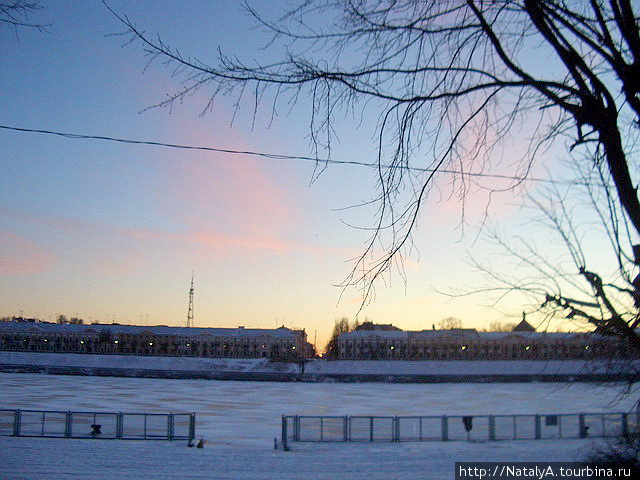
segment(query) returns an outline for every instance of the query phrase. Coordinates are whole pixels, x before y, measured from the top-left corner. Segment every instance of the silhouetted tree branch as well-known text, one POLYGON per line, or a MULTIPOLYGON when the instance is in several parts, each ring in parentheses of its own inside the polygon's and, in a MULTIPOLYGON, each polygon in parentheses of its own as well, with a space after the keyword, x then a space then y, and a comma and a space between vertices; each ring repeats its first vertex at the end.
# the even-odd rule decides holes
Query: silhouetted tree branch
POLYGON ((0 1, 0 26, 4 26, 10 28, 17 34, 20 28, 29 28, 41 31, 45 31, 46 24, 36 23, 30 21, 31 15, 42 8, 39 1, 19 0, 11 1, 0 1))
POLYGON ((462 320, 455 317, 446 317, 438 322, 438 328, 442 330, 462 329, 462 320))
POLYGON ((493 294, 496 303, 503 301, 505 297, 520 293, 529 303, 529 311, 544 315, 541 324, 552 319, 567 321, 583 329, 590 326, 596 332, 624 338, 636 355, 640 355, 640 337, 636 330, 640 324, 639 277, 633 229, 615 197, 614 189, 602 163, 598 163, 592 168, 586 168, 574 159, 573 172, 584 171, 574 184, 564 188, 554 185, 538 195, 529 197, 529 203, 537 214, 536 222, 544 236, 544 242, 536 242, 530 227, 524 232, 508 236, 495 229, 487 229, 488 236, 506 256, 497 267, 490 259, 471 260, 473 266, 489 281, 483 289, 464 292, 458 291, 453 295, 464 295, 481 292, 493 294), (564 253, 557 258, 547 247, 551 244, 559 245, 564 253))
POLYGON ((335 321, 334 328, 332 332, 331 336, 325 348, 325 353, 324 357, 330 359, 336 359, 338 356, 338 337, 343 333, 347 333, 356 329, 359 325, 358 320, 355 320, 353 324, 350 324, 348 318, 344 317, 340 319, 335 321))
MULTIPOLYGON (((485 172, 500 161, 513 137, 530 143, 525 155, 512 161, 514 181, 505 188, 515 188, 537 160, 538 154, 554 142, 569 139, 571 153, 580 159, 580 167, 607 166, 599 170, 610 186, 609 201, 619 205, 634 246, 640 234, 640 205, 632 169, 640 115, 640 40, 638 16, 630 0, 565 1, 561 0, 445 0, 428 2, 415 0, 307 0, 274 22, 250 6, 246 9, 286 52, 277 62, 250 63, 218 50, 216 63, 209 64, 176 50, 159 37, 147 33, 126 16, 113 12, 127 27, 133 38, 141 42, 150 62, 159 60, 172 67, 181 80, 180 88, 154 107, 169 107, 206 88, 211 92, 202 113, 210 111, 220 95, 254 96, 256 109, 266 91, 273 92, 273 109, 280 101, 297 102, 304 96, 310 100, 310 136, 314 155, 331 154, 335 117, 358 108, 374 111, 377 119, 377 215, 371 237, 344 284, 361 286, 367 299, 377 278, 396 264, 408 251, 418 215, 441 170, 454 167, 461 172, 453 182, 463 206, 468 192, 477 183, 469 173, 485 172), (432 173, 415 173, 410 167, 430 168, 432 173)), ((589 283, 603 309, 613 315, 594 283, 589 283)), ((582 278, 589 278, 586 266, 582 278)))

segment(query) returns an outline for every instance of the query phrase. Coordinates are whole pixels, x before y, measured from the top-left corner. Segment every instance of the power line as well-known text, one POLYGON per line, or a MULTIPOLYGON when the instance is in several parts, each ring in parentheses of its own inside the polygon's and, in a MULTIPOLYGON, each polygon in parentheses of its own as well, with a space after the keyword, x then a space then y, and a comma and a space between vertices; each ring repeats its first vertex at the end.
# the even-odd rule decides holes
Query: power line
POLYGON ((236 155, 245 155, 277 160, 292 160, 335 165, 343 165, 360 166, 369 168, 398 169, 416 172, 429 173, 435 172, 473 177, 520 181, 527 181, 554 184, 571 184, 576 182, 552 180, 543 178, 484 173, 466 172, 449 169, 439 169, 415 167, 400 165, 388 165, 351 160, 339 160, 297 155, 290 155, 244 150, 227 149, 214 147, 177 144, 154 141, 129 139, 98 135, 89 135, 61 132, 49 130, 24 128, 4 125, 0 125, 0 129, 26 133, 35 133, 63 137, 69 139, 98 140, 128 144, 153 146, 178 149, 202 151, 236 155))

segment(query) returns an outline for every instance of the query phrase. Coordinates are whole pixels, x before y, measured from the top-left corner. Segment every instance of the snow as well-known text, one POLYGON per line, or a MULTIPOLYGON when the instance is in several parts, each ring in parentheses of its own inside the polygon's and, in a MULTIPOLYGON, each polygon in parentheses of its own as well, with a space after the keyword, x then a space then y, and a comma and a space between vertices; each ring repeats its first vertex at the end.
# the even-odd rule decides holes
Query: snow
MULTIPOLYGON (((606 372, 609 367, 613 367, 613 372, 618 371, 614 362, 575 360, 545 360, 445 361, 410 361, 392 360, 370 361, 334 361, 312 360, 305 365, 305 374, 310 375, 452 375, 574 375, 606 372)), ((244 359, 188 357, 158 357, 127 355, 101 355, 93 354, 13 352, 0 351, 0 365, 27 365, 90 368, 103 368, 149 370, 219 372, 268 373, 288 373, 296 375, 301 371, 297 364, 278 362, 271 362, 267 359, 244 359)), ((630 368, 629 361, 624 361, 626 367, 630 368)), ((637 369, 640 362, 635 361, 637 369)))
POLYGON ((184 442, 46 439, 0 437, 0 478, 37 480, 44 479, 129 479, 145 477, 156 479, 247 479, 358 479, 423 478, 433 480, 454 478, 454 461, 570 461, 584 459, 593 449, 595 440, 543 440, 533 441, 313 444, 293 443, 290 453, 273 449, 273 439, 280 434, 281 414, 366 415, 408 415, 540 413, 568 413, 631 410, 640 390, 634 387, 629 395, 621 397, 622 386, 575 383, 462 384, 458 383, 424 384, 356 384, 253 382, 64 376, 0 373, 0 402, 3 408, 121 411, 136 412, 197 412, 197 436, 208 440, 204 449, 187 449, 184 442))
POLYGON ((390 360, 370 361, 346 360, 344 361, 320 361, 310 362, 305 369, 305 373, 332 374, 346 373, 368 375, 376 374, 401 375, 522 375, 554 375, 558 374, 573 375, 601 372, 611 364, 598 361, 568 360, 515 360, 467 361, 463 360, 433 361, 410 361, 390 360))
POLYGON ((304 444, 289 452, 275 451, 266 447, 261 449, 234 448, 208 444, 202 450, 166 442, 94 441, 10 438, 0 438, 0 467, 3 454, 8 462, 2 478, 14 480, 66 479, 123 480, 146 478, 157 480, 171 479, 192 480, 300 479, 311 480, 374 480, 409 479, 450 480, 454 478, 454 461, 565 461, 576 458, 581 458, 594 447, 590 441, 524 441, 516 443, 492 443, 468 444, 464 442, 395 444, 304 444))
POLYGON ((222 371, 245 372, 298 372, 298 365, 279 362, 271 362, 267 359, 244 359, 222 358, 141 356, 137 355, 113 355, 31 352, 16 352, 0 351, 0 365, 26 365, 91 368, 114 368, 185 371, 222 371))

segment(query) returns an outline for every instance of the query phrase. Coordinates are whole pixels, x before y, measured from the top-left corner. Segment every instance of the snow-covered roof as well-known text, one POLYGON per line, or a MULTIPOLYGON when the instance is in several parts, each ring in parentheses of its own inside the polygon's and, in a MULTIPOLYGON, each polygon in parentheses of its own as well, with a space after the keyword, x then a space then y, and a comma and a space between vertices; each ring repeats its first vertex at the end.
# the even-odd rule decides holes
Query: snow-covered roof
POLYGON ((563 332, 530 332, 526 331, 510 332, 479 332, 474 329, 454 329, 450 330, 395 331, 383 331, 359 330, 341 334, 339 338, 344 340, 365 339, 376 339, 374 338, 404 340, 408 339, 442 341, 450 340, 469 341, 502 341, 507 342, 530 341, 528 342, 551 340, 556 341, 581 339, 591 341, 597 339, 609 338, 599 334, 584 332, 575 333, 563 332))
POLYGON ((411 332, 412 336, 423 338, 466 338, 464 339, 473 338, 478 338, 478 332, 474 329, 451 329, 449 330, 426 330, 411 332))
POLYGON ((563 339, 569 340, 579 338, 587 338, 602 337, 601 335, 587 332, 574 333, 568 332, 539 332, 517 331, 513 331, 509 332, 479 332, 480 338, 498 340, 527 340, 531 341, 548 339, 552 339, 556 340, 563 339))
POLYGON ((240 338, 266 336, 289 339, 294 337, 294 332, 286 327, 281 327, 277 329, 222 328, 178 327, 160 325, 154 326, 121 325, 117 324, 60 324, 40 322, 0 322, 0 332, 10 333, 48 333, 55 334, 60 333, 81 334, 92 334, 106 332, 116 335, 129 334, 172 335, 190 337, 205 335, 221 337, 236 337, 240 338))
POLYGON ((408 335, 408 331, 382 330, 358 330, 350 332, 341 334, 339 338, 342 339, 374 338, 389 339, 399 339, 397 340, 407 339, 408 335))

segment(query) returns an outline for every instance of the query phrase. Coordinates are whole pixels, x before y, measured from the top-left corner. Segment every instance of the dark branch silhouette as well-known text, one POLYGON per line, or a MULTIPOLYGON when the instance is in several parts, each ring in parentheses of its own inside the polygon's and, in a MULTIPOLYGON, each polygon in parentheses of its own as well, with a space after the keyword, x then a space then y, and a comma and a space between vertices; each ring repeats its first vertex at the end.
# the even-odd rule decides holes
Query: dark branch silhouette
POLYGON ((542 319, 541 325, 552 319, 560 319, 580 329, 590 326, 593 331, 625 339, 631 356, 640 357, 640 337, 636 330, 640 324, 640 299, 638 286, 640 282, 636 260, 633 228, 617 202, 612 181, 606 174, 604 162, 593 168, 584 168, 573 158, 573 172, 583 172, 582 181, 571 186, 551 185, 544 192, 528 198, 527 205, 531 206, 536 215, 529 219, 529 225, 535 222, 544 234, 544 245, 535 239, 531 229, 516 235, 507 235, 494 228, 487 228, 487 237, 508 257, 497 264, 490 259, 470 259, 473 267, 484 274, 487 283, 483 289, 459 290, 448 294, 459 296, 481 293, 493 296, 495 302, 501 302, 508 296, 518 295, 528 306, 529 313, 539 313, 542 319), (552 257, 545 244, 561 245, 562 255, 552 257))
MULTIPOLYGON (((211 92, 203 114, 212 108, 218 96, 233 94, 254 96, 255 110, 267 91, 273 92, 273 112, 283 97, 294 103, 305 95, 310 101, 310 135, 314 158, 330 155, 335 132, 333 128, 335 116, 361 108, 377 112, 377 188, 374 194, 378 207, 372 235, 343 285, 361 286, 365 300, 373 295, 374 281, 399 263, 412 247, 411 235, 430 190, 437 184, 439 171, 453 168, 460 172, 454 183, 463 211, 467 193, 479 183, 470 174, 495 168, 515 137, 530 144, 525 155, 512 161, 514 177, 526 176, 545 149, 555 142, 567 140, 581 170, 596 167, 609 187, 608 201, 621 207, 617 213, 628 227, 632 247, 640 243, 640 204, 636 187, 634 151, 640 119, 640 41, 638 13, 630 0, 565 1, 561 0, 445 0, 434 2, 411 0, 309 0, 272 21, 249 5, 246 9, 286 52, 278 62, 250 63, 218 50, 216 63, 208 64, 174 49, 157 35, 150 35, 124 14, 111 10, 142 45, 150 63, 158 60, 174 69, 173 74, 181 78, 179 89, 153 107, 169 107, 206 88, 211 92), (420 175, 407 167, 430 169, 420 175)), ((584 272, 575 272, 589 282, 597 303, 615 317, 595 279, 585 265, 584 272)), ((624 266, 637 271, 638 259, 633 255, 624 266)), ((639 298, 637 284, 623 286, 639 298)), ((522 182, 515 181, 495 191, 519 187, 522 182)))
POLYGON ((38 1, 21 0, 5 1, 0 1, 0 29, 2 26, 12 29, 17 35, 20 28, 35 29, 39 31, 44 31, 49 24, 35 23, 30 21, 30 17, 37 11, 43 8, 38 1))

